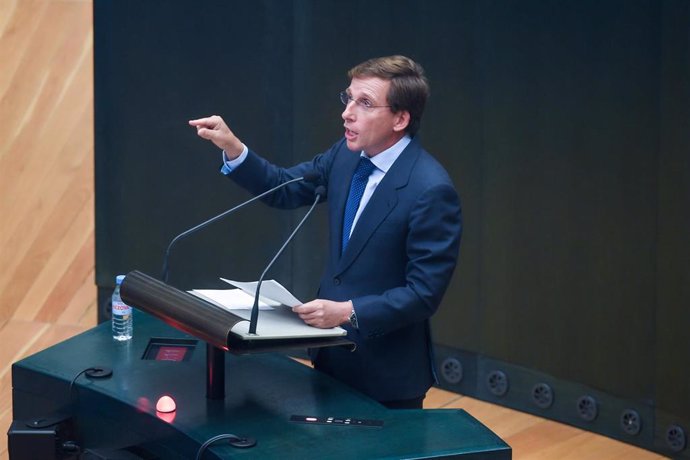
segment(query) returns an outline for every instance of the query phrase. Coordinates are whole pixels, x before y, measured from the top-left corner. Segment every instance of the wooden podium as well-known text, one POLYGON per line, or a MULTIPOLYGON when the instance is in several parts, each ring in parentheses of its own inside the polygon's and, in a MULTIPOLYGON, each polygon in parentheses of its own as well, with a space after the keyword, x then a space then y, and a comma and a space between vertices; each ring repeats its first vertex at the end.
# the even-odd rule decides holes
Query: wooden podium
POLYGON ((225 398, 215 400, 206 398, 204 378, 206 370, 204 342, 169 326, 148 314, 136 311, 134 321, 134 338, 127 343, 113 341, 109 323, 104 323, 84 333, 13 364, 13 423, 8 434, 11 460, 31 458, 30 448, 35 448, 53 432, 58 450, 78 446, 83 458, 194 459, 205 442, 218 435, 229 433, 256 439, 256 446, 249 448, 236 448, 221 440, 209 446, 200 458, 207 459, 238 458, 265 459, 325 459, 430 458, 511 459, 511 449, 507 444, 463 410, 389 410, 337 381, 283 355, 269 353, 237 356, 225 353, 225 398), (176 411, 168 413, 156 412, 156 402, 166 394, 176 402, 176 411))

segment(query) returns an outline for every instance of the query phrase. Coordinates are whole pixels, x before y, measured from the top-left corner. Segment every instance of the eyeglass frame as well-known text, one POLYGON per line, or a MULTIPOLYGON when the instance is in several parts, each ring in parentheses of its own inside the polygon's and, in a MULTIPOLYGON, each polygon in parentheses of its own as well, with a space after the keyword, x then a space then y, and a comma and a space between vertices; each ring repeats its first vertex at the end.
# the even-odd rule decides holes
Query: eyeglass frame
POLYGON ((360 99, 355 99, 345 91, 341 91, 339 94, 340 100, 347 108, 350 102, 354 102, 357 107, 365 111, 368 111, 375 108, 390 108, 394 106, 390 105, 365 105, 365 102, 360 99))

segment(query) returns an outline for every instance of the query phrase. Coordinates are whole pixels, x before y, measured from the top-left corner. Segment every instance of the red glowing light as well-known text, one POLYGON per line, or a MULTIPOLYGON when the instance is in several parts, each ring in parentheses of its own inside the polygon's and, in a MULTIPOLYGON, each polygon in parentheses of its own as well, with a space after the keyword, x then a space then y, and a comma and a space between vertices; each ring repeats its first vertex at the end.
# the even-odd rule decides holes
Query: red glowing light
POLYGON ((176 404, 174 400, 169 395, 165 395, 160 397, 156 405, 156 409, 158 412, 167 413, 174 412, 176 409, 176 404))

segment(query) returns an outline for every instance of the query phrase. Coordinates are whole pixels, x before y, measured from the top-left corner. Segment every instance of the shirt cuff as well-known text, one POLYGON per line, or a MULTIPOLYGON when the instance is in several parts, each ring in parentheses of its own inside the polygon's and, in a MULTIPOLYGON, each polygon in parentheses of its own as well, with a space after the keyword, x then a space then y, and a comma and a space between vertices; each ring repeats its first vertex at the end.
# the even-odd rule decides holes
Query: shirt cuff
POLYGON ((228 160, 227 156, 224 150, 222 153, 222 157, 223 165, 221 168, 221 173, 225 175, 229 174, 242 164, 248 155, 248 150, 247 145, 243 144, 243 149, 239 156, 233 160, 228 160))

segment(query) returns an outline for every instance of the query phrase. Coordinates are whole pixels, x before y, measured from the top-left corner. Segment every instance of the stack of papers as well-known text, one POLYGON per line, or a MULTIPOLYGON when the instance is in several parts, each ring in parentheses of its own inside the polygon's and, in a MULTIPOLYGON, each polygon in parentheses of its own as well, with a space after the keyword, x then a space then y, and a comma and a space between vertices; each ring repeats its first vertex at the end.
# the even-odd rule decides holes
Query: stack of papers
POLYGON ((274 280, 266 280, 262 282, 260 291, 259 302, 260 313, 257 324, 257 335, 249 334, 249 324, 258 282, 241 282, 220 278, 236 288, 223 290, 194 289, 188 292, 194 295, 231 312, 246 321, 240 321, 232 328, 232 332, 246 338, 257 339, 342 336, 346 335, 346 331, 339 327, 327 329, 316 328, 308 325, 301 320, 297 314, 292 311, 292 307, 303 303, 278 282, 274 280))

